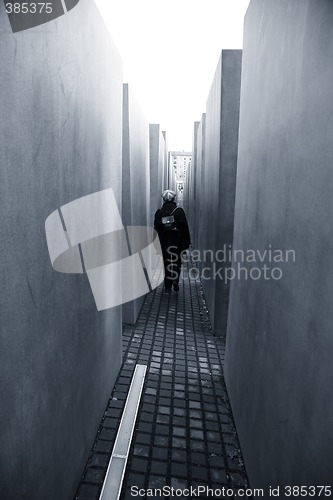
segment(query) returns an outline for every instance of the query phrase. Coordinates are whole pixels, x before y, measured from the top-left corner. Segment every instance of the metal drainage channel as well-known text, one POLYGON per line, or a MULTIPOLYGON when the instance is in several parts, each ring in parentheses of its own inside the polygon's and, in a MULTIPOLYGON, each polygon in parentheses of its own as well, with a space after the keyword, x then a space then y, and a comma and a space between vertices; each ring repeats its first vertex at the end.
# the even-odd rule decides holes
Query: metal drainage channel
POLYGON ((126 402, 114 445, 108 467, 99 500, 119 500, 129 452, 140 401, 147 368, 146 366, 137 364, 134 372, 126 402))

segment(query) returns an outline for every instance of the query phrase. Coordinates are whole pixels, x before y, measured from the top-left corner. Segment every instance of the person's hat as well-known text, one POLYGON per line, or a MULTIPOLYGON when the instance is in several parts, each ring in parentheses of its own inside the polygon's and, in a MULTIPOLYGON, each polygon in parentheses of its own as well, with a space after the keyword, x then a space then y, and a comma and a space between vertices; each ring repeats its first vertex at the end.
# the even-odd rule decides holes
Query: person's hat
POLYGON ((174 191, 170 190, 165 190, 162 194, 163 201, 174 201, 176 197, 176 193, 174 191))

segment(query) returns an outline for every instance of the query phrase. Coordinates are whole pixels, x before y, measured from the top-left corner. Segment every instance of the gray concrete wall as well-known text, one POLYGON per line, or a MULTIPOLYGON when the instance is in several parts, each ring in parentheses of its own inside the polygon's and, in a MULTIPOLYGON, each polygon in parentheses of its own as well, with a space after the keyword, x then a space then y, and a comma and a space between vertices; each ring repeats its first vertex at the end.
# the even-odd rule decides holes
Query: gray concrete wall
MULTIPOLYGON (((122 177, 123 181, 122 186, 122 215, 124 226, 151 226, 153 225, 150 219, 150 197, 149 144, 149 125, 132 91, 128 84, 124 84, 123 105, 123 168, 122 177)), ((123 305, 123 322, 128 323, 135 323, 143 302, 144 296, 134 300, 123 305)), ((137 275, 133 271, 133 280, 137 279, 137 275)))
POLYGON ((153 225, 155 212, 162 204, 162 200, 161 195, 164 188, 164 178, 166 166, 165 163, 165 140, 159 124, 150 124, 149 128, 150 160, 150 224, 153 225))
POLYGON ((215 334, 224 336, 226 332, 229 295, 229 283, 226 283, 216 271, 229 264, 217 262, 215 256, 217 251, 232 245, 233 231, 238 139, 241 70, 241 60, 242 54, 240 50, 223 50, 221 54, 206 105, 205 138, 205 159, 204 168, 199 169, 200 181, 198 187, 200 194, 197 198, 199 208, 196 219, 200 219, 200 227, 195 238, 198 248, 201 252, 201 261, 202 283, 212 324, 215 334))
MULTIPOLYGON (((333 310, 331 303, 333 292, 331 216, 333 212, 333 30, 333 3, 328 0, 252 0, 245 21, 234 241, 234 248, 262 250, 269 248, 296 251, 296 262, 290 257, 289 263, 265 262, 268 267, 282 267, 282 279, 234 280, 231 287, 226 359, 226 380, 250 482, 253 487, 273 485, 332 485, 333 443, 333 338, 332 334, 333 310)), ((263 266, 257 262, 243 267, 263 266)))
POLYGON ((190 227, 192 242, 192 248, 197 250, 203 249, 204 242, 201 237, 205 232, 205 228, 207 225, 201 214, 204 209, 204 205, 205 201, 202 189, 203 173, 205 166, 205 141, 206 119, 206 114, 203 113, 197 132, 197 137, 195 145, 197 150, 196 157, 196 176, 197 180, 195 189, 193 202, 194 206, 193 210, 195 215, 195 219, 192 227, 190 227))
POLYGON ((78 6, 69 13, 46 25, 13 35, 2 1, 0 5, 0 107, 1 111, 0 132, 1 279, 0 420, 0 495, 2 499, 64 500, 73 498, 121 363, 121 309, 97 311, 86 275, 63 274, 55 272, 52 268, 46 243, 44 224, 49 214, 65 203, 105 188, 114 187, 119 209, 121 205, 122 64, 94 3, 87 0, 81 0, 78 6))
POLYGON ((177 186, 176 185, 176 175, 175 170, 173 166, 172 156, 170 151, 168 151, 168 156, 167 171, 168 169, 167 178, 167 184, 165 189, 168 189, 176 191, 177 186))
POLYGON ((198 129, 201 122, 194 122, 193 132, 192 137, 192 159, 191 164, 187 171, 186 178, 184 184, 184 207, 187 217, 188 222, 191 232, 191 237, 194 242, 195 218, 196 194, 197 174, 196 176, 197 162, 197 143, 198 129))
MULTIPOLYGON (((220 136, 213 140, 214 134, 208 139, 209 143, 205 147, 210 153, 209 158, 206 163, 208 169, 214 169, 215 156, 218 152, 219 165, 218 194, 218 207, 215 237, 215 250, 223 250, 233 246, 233 241, 235 200, 237 165, 239 122, 242 50, 222 51, 222 79, 220 84, 221 94, 220 136)), ((214 280, 215 290, 215 310, 213 323, 215 335, 226 336, 230 286, 229 282, 219 278, 214 280)), ((218 120, 218 113, 211 100, 209 114, 207 109, 207 116, 216 115, 213 121, 218 120)), ((221 267, 230 267, 230 262, 227 256, 221 267)), ((216 262, 218 268, 222 263, 216 262)))
POLYGON ((168 160, 169 156, 168 149, 169 151, 168 144, 168 137, 166 131, 162 131, 162 136, 163 134, 165 144, 164 159, 164 163, 165 167, 164 172, 163 186, 163 190, 168 189, 169 181, 169 177, 168 160))

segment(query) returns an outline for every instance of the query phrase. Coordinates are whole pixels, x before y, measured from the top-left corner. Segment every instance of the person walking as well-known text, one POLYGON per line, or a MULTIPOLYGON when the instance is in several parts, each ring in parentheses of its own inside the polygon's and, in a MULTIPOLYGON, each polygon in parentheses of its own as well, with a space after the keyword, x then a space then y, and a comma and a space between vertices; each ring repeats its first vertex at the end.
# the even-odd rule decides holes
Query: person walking
POLYGON ((191 243, 189 228, 184 210, 176 204, 176 193, 168 189, 162 193, 163 203, 162 207, 155 212, 154 226, 159 237, 162 250, 164 265, 165 276, 164 281, 165 289, 168 290, 174 289, 177 293, 179 290, 179 281, 182 263, 181 258, 182 252, 188 249, 191 243))

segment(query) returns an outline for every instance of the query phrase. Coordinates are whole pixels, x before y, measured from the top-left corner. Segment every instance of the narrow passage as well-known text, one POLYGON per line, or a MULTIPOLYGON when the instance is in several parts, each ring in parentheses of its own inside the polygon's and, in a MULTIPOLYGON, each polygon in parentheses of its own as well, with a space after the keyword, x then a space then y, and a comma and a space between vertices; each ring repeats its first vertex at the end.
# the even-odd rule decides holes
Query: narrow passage
MULTIPOLYGON (((180 293, 163 291, 163 285, 147 295, 136 325, 123 325, 123 364, 108 405, 76 497, 78 500, 99 498, 109 459, 136 363, 147 365, 147 373, 123 484, 121 499, 145 498, 149 498, 149 489, 172 487, 180 490, 203 487, 219 490, 223 487, 235 490, 248 488, 248 484, 223 376, 223 366, 225 351, 225 340, 213 336, 200 281, 188 278, 181 283, 180 293)), ((201 492, 202 499, 207 496, 201 492)))

